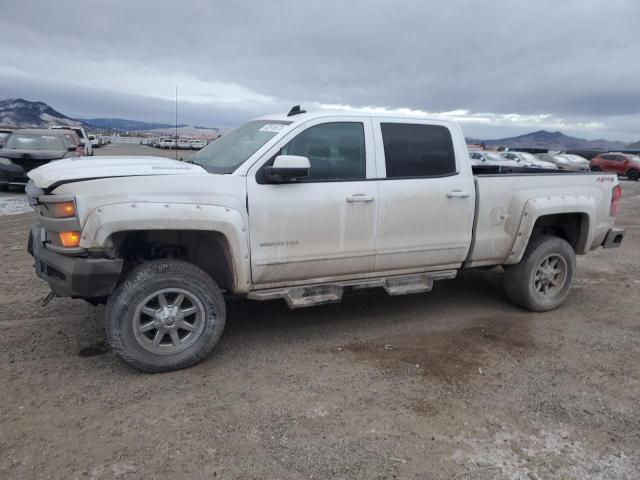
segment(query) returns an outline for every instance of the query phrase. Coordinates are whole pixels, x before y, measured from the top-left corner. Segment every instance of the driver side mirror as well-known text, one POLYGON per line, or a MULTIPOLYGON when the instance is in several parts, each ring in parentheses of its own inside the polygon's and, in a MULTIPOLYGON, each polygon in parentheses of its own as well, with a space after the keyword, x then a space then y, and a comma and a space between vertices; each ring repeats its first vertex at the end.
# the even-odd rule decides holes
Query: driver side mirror
POLYGON ((278 155, 275 159, 273 165, 265 168, 265 174, 266 178, 269 183, 284 183, 296 180, 301 178, 305 178, 309 176, 310 164, 308 157, 293 155, 278 155))

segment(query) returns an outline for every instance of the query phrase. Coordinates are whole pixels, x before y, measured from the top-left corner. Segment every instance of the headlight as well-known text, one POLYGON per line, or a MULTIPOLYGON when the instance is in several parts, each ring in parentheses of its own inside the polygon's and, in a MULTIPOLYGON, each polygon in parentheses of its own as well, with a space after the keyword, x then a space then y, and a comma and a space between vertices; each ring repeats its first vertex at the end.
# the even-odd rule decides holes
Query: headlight
POLYGON ((0 157, 0 165, 9 166, 7 165, 12 165, 13 163, 10 159, 2 157, 0 157))
POLYGON ((44 203, 43 206, 43 215, 54 218, 67 218, 72 217, 76 214, 75 206, 73 201, 64 201, 66 202, 44 203))

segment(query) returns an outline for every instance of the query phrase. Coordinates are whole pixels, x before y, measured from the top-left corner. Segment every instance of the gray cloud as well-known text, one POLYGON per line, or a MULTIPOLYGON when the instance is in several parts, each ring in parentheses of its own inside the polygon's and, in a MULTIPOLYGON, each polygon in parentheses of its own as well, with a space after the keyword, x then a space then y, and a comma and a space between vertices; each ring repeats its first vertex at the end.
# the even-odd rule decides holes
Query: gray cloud
MULTIPOLYGON (((92 116, 114 115, 116 111, 131 118, 155 120, 171 117, 173 86, 178 82, 183 95, 182 120, 190 123, 230 125, 246 118, 295 103, 398 107, 435 112, 463 109, 473 113, 537 115, 550 113, 553 126, 562 118, 568 131, 592 138, 599 136, 640 138, 640 88, 636 87, 640 72, 640 37, 637 26, 640 4, 637 0, 498 1, 404 1, 370 2, 360 1, 178 2, 88 2, 56 1, 29 2, 4 0, 0 22, 3 40, 0 50, 0 94, 37 97, 71 113, 92 116), (21 88, 40 95, 19 94, 21 88)), ((470 123, 465 131, 493 134, 530 130, 530 125, 497 121, 489 126, 470 123)))

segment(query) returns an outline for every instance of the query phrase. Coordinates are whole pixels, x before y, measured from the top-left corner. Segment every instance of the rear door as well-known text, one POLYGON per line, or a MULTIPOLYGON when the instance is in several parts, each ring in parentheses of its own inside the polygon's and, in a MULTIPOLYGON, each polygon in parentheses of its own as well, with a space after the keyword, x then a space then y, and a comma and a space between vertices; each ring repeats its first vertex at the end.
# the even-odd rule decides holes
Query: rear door
POLYGON ((379 197, 378 184, 375 180, 375 160, 371 122, 370 118, 356 117, 317 118, 301 125, 278 143, 248 172, 247 179, 250 232, 252 277, 258 287, 275 286, 279 283, 323 281, 331 277, 341 277, 373 272, 375 264, 375 238, 377 227, 379 197), (265 167, 272 164, 278 154, 299 155, 307 157, 311 166, 309 178, 294 183, 278 184, 267 184, 262 172, 265 167))
POLYGON ((446 269, 459 267, 466 258, 471 243, 475 196, 475 191, 463 136, 459 130, 452 130, 443 124, 392 119, 374 119, 374 130, 380 191, 380 206, 378 224, 376 270, 380 272, 413 269, 446 269))

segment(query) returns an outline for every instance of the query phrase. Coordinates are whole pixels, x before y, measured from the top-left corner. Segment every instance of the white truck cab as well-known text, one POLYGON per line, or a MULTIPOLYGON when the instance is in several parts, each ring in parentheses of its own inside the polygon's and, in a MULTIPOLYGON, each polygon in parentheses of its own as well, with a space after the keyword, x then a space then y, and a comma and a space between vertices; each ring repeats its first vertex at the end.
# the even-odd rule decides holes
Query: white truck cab
POLYGON ((381 287, 393 295, 429 291, 435 280, 454 277, 461 268, 504 266, 507 295, 516 303, 535 312, 557 308, 566 297, 575 273, 575 256, 600 247, 618 247, 625 233, 613 227, 621 190, 616 175, 544 171, 498 165, 472 166, 460 127, 447 121, 345 112, 305 112, 296 107, 287 114, 266 116, 236 128, 193 155, 191 164, 153 157, 103 157, 98 160, 61 160, 31 171, 27 193, 40 212, 29 243, 38 275, 47 281, 56 295, 82 298, 92 303, 107 303, 107 339, 116 353, 139 370, 155 372, 187 367, 201 360, 216 344, 225 325, 225 294, 243 295, 252 300, 282 298, 293 308, 339 301, 347 288, 381 287))

